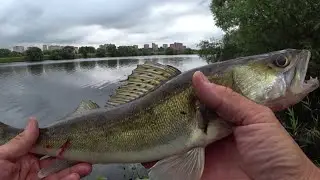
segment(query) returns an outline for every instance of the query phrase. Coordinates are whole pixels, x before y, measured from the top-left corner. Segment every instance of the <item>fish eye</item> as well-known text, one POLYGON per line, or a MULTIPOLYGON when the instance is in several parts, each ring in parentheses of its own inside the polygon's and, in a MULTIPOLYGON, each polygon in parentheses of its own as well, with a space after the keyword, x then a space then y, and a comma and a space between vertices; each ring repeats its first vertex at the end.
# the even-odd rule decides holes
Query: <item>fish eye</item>
POLYGON ((274 62, 274 63, 276 66, 284 68, 285 67, 289 65, 289 59, 285 56, 278 56, 278 58, 277 56, 274 62))

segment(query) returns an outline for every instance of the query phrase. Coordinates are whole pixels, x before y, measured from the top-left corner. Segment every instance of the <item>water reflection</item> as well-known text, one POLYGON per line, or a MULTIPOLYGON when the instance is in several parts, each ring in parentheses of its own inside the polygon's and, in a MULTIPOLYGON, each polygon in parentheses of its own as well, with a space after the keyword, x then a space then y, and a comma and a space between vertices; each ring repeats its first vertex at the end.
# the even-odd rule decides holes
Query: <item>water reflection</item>
MULTIPOLYGON (((12 69, 13 72, 20 75, 26 75, 30 72, 28 72, 28 68, 27 68, 24 66, 13 66, 12 69)), ((2 67, 5 68, 10 69, 10 67, 2 67)), ((0 75, 1 77, 1 73, 0 71, 0 75)))
POLYGON ((86 69, 89 70, 95 68, 95 67, 97 63, 96 61, 82 61, 80 62, 80 66, 82 69, 86 69))
POLYGON ((42 64, 35 64, 33 65, 27 65, 28 70, 32 75, 39 76, 43 74, 44 70, 44 65, 42 64))
POLYGON ((117 68, 118 64, 118 61, 116 60, 108 60, 107 63, 108 63, 108 67, 113 68, 117 68))
POLYGON ((69 62, 67 63, 63 63, 64 65, 64 70, 69 73, 72 73, 76 71, 76 64, 73 62, 69 62))
POLYGON ((4 78, 10 76, 14 73, 14 72, 12 67, 0 67, 0 75, 1 73, 0 79, 1 77, 4 78))
POLYGON ((101 68, 108 68, 109 65, 108 64, 110 60, 100 60, 102 61, 97 61, 97 65, 101 68))
POLYGON ((54 63, 50 64, 46 64, 45 66, 45 69, 51 70, 52 72, 52 70, 55 71, 62 71, 64 68, 64 64, 66 63, 54 63))
POLYGON ((120 59, 119 61, 118 59, 120 67, 132 65, 135 65, 139 63, 139 59, 120 59))
POLYGON ((179 67, 183 65, 184 59, 180 58, 164 58, 162 61, 163 64, 168 64, 172 65, 176 67, 179 67))
POLYGON ((27 73, 36 76, 41 76, 44 72, 48 73, 52 73, 65 72, 68 74, 72 74, 78 72, 82 72, 82 70, 86 70, 85 72, 89 72, 94 71, 95 67, 99 66, 97 67, 107 70, 119 69, 127 67, 134 67, 138 64, 143 63, 147 61, 156 63, 167 64, 171 65, 175 67, 180 68, 186 65, 188 66, 194 64, 196 65, 197 63, 193 61, 191 57, 151 57, 147 58, 140 58, 142 59, 134 58, 116 59, 112 59, 80 61, 70 61, 47 63, 29 64, 17 66, 0 66, 0 77, 3 78, 10 76, 17 75, 24 75, 27 73))

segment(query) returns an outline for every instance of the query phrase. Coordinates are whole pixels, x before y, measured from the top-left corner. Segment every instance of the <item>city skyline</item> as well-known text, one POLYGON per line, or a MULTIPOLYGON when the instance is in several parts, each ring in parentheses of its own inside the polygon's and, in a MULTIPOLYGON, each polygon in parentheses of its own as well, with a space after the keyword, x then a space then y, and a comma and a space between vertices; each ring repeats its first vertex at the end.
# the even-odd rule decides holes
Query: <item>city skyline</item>
MULTIPOLYGON (((140 45, 135 44, 129 45, 126 46, 131 46, 141 49, 139 48, 148 49, 153 49, 151 50, 156 51, 160 48, 164 48, 165 49, 170 47, 171 48, 177 50, 183 50, 187 48, 187 46, 182 43, 179 42, 175 42, 166 44, 166 43, 159 46, 159 44, 154 42, 150 42, 152 43, 148 43, 138 46, 140 45)), ((76 50, 77 52, 78 48, 83 47, 85 46, 64 45, 50 44, 52 45, 46 44, 41 44, 43 45, 31 46, 25 46, 17 45, 10 48, 7 49, 9 49, 16 52, 20 52, 21 53, 25 51, 29 48, 32 47, 37 47, 43 50, 56 50, 61 49, 66 46, 72 46, 76 48, 76 50)), ((93 46, 91 46, 96 48, 96 49, 105 45, 107 45, 106 44, 102 44, 97 47, 93 46)), ((106 43, 108 44, 112 44, 114 45, 116 44, 110 43, 106 43)), ((118 46, 116 45, 116 47, 122 46, 124 45, 120 45, 118 46)), ((86 45, 89 46, 91 45, 86 45)))

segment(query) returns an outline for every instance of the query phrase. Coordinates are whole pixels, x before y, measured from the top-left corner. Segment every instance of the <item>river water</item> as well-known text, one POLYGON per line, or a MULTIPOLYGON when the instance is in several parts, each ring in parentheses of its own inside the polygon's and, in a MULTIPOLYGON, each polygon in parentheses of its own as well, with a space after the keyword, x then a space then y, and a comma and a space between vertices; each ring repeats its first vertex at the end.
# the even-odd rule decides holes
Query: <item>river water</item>
MULTIPOLYGON (((22 63, 0 64, 0 107, 1 121, 15 127, 24 128, 27 122, 29 116, 33 116, 37 118, 41 127, 57 120, 72 112, 83 99, 89 99, 94 101, 102 107, 110 96, 118 86, 118 81, 126 78, 138 64, 142 64, 146 61, 158 62, 164 64, 168 64, 176 67, 182 71, 188 70, 206 64, 206 62, 195 55, 182 55, 180 56, 160 56, 138 57, 114 58, 92 59, 83 59, 59 61, 48 61, 37 63, 22 63)), ((95 165, 92 174, 83 179, 96 179, 101 176, 105 177, 109 180, 124 180, 135 179, 144 176, 147 172, 139 165, 115 165, 95 165)))

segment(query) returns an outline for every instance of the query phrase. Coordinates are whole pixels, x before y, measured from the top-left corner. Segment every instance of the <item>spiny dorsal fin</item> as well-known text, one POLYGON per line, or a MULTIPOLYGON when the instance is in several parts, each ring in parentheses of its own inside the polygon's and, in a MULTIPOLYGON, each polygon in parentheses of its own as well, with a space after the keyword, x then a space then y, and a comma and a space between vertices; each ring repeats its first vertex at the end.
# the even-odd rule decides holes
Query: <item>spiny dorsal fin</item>
POLYGON ((143 96, 149 92, 152 91, 158 87, 181 73, 181 71, 174 67, 169 65, 163 65, 158 63, 146 62, 137 66, 138 67, 131 72, 133 73, 129 75, 127 80, 122 81, 124 84, 120 86, 107 102, 105 107, 112 107, 127 103, 143 96))
POLYGON ((48 126, 52 126, 62 122, 66 122, 69 117, 76 116, 91 110, 100 108, 99 105, 94 102, 90 100, 82 100, 76 109, 71 113, 67 115, 61 119, 48 125, 48 126))

